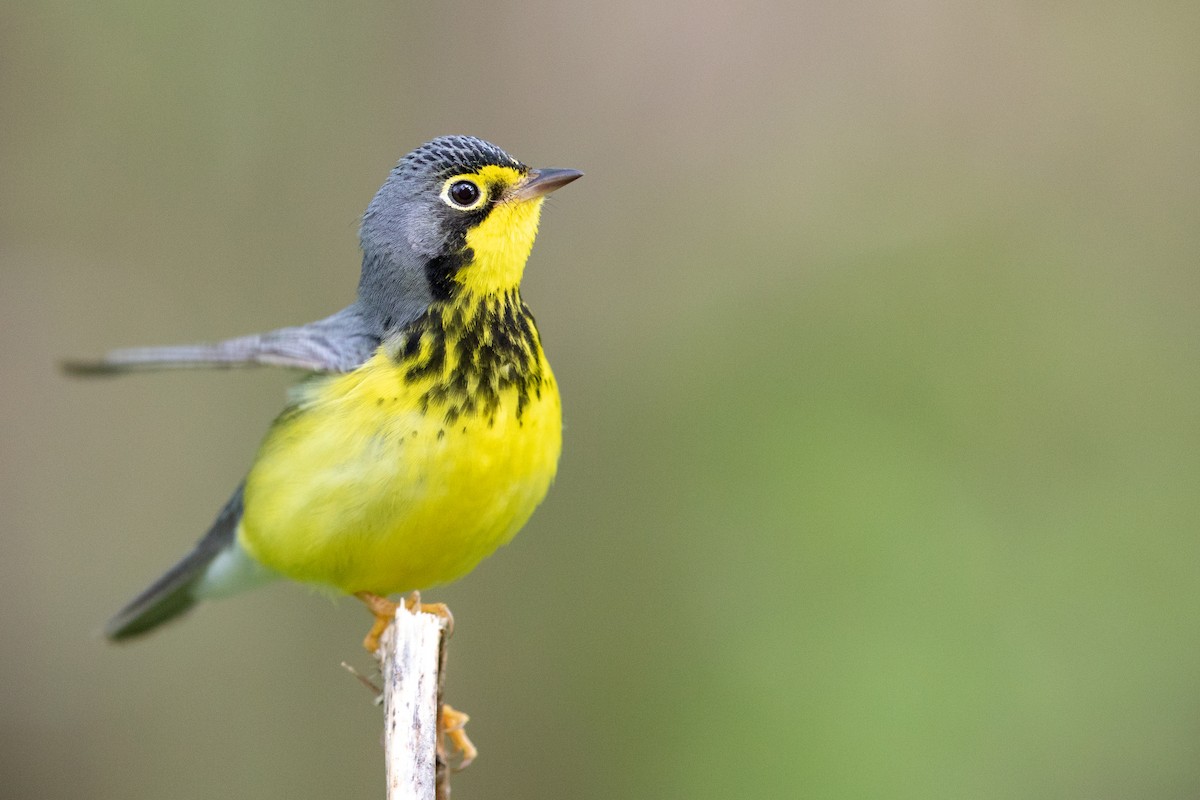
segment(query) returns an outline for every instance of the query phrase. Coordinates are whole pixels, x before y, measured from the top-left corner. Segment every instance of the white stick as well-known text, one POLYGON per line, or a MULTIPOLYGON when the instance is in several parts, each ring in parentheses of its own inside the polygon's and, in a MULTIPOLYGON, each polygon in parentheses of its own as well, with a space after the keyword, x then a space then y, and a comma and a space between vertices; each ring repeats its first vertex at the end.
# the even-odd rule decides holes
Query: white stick
POLYGON ((387 780, 387 800, 436 800, 437 736, 440 651, 444 622, 436 615, 409 611, 402 602, 396 612, 395 620, 382 637, 385 722, 384 738, 387 780))

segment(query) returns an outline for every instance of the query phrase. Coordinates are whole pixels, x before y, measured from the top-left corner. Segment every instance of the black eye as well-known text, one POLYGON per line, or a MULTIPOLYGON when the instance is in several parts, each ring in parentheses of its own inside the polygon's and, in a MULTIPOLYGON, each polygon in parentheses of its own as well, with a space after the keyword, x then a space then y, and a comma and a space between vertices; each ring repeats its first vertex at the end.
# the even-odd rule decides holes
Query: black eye
POLYGON ((475 183, 465 180, 461 180, 456 182, 449 187, 448 194, 449 198, 455 204, 462 207, 469 207, 474 205, 479 199, 481 195, 480 189, 475 183))

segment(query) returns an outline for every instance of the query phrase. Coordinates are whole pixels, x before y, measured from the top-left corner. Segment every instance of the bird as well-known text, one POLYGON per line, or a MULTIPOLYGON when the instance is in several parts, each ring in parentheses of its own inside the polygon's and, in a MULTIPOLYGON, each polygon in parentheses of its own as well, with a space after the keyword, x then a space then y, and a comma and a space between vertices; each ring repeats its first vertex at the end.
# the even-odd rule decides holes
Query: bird
POLYGON ((582 176, 576 169, 532 169, 489 142, 467 135, 436 137, 400 159, 366 209, 360 227, 362 266, 355 302, 320 321, 207 344, 113 349, 100 359, 64 363, 69 374, 112 375, 155 369, 273 365, 307 371, 268 430, 247 473, 192 551, 114 615, 103 631, 113 641, 142 636, 204 601, 227 596, 283 577, 363 599, 377 619, 364 645, 372 651, 396 606, 386 598, 456 581, 514 536, 545 497, 554 479, 561 450, 561 397, 532 314, 520 295, 520 282, 535 239, 545 196, 582 176))

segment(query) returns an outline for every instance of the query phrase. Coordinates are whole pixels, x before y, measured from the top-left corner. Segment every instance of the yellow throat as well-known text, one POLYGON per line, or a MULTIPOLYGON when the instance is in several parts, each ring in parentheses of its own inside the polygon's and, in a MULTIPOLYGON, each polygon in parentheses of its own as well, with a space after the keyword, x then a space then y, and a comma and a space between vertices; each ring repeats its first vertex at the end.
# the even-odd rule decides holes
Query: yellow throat
MULTIPOLYGON (((458 281, 469 294, 480 296, 500 295, 518 288, 536 237, 544 198, 539 197, 531 200, 499 202, 480 224, 466 232, 466 245, 475 256, 468 267, 459 271, 458 281)), ((471 175, 461 175, 448 178, 447 184, 466 177, 473 177, 489 186, 510 186, 519 182, 521 175, 514 169, 498 166, 488 166, 471 175)))

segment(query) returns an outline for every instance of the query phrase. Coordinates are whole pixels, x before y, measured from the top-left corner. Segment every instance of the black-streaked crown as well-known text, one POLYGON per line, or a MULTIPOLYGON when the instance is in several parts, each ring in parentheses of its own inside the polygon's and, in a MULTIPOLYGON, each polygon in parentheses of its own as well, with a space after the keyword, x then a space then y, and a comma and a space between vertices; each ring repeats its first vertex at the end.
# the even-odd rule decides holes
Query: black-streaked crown
POLYGON ((507 166, 522 172, 527 172, 529 168, 495 145, 475 137, 459 135, 450 135, 437 138, 422 145, 401 159, 393 173, 407 173, 442 178, 459 173, 473 172, 489 165, 507 166))

